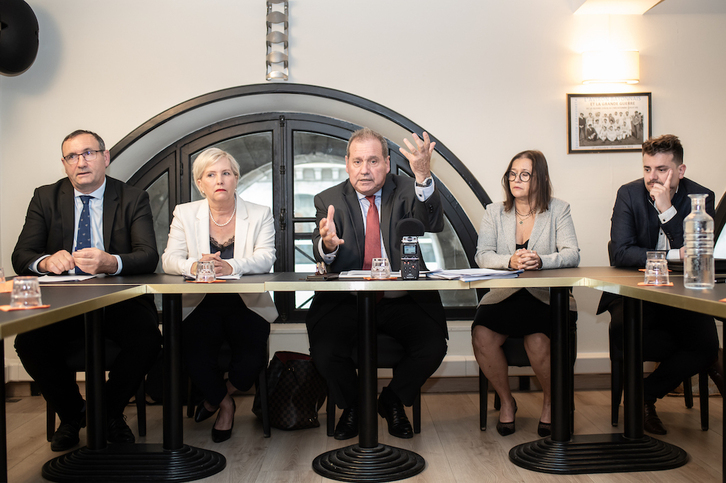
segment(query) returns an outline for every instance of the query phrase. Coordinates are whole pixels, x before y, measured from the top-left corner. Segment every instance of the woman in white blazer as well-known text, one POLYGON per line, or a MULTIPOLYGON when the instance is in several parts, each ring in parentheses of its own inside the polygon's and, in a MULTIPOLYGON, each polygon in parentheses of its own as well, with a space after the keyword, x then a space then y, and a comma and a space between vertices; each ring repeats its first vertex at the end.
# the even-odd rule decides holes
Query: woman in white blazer
MULTIPOLYGON (((552 197, 552 189, 545 157, 541 152, 532 150, 519 153, 511 160, 502 180, 506 198, 504 202, 493 203, 487 206, 480 228, 475 259, 481 268, 534 270, 572 267, 576 267, 580 260, 579 249, 568 203, 552 197)), ((508 336, 523 337, 526 350, 533 370, 543 389, 543 406, 537 432, 543 437, 551 433, 549 292, 547 288, 491 289, 481 300, 472 327, 473 348, 478 364, 501 398, 501 406, 497 430, 503 437, 515 431, 516 402, 512 396, 508 381, 508 366, 502 347, 508 336)), ((576 320, 577 310, 574 298, 570 295, 571 320, 576 320)))
MULTIPOLYGON (((242 275, 269 272, 276 259, 274 222, 270 208, 245 201, 235 193, 240 173, 238 163, 231 155, 216 148, 211 148, 200 154, 194 162, 193 173, 197 188, 205 199, 176 206, 170 228, 167 246, 162 257, 163 270, 167 273, 195 277, 198 261, 213 261, 216 275, 242 275)), ((213 442, 223 442, 231 436, 236 406, 231 395, 237 390, 247 391, 253 384, 259 372, 267 363, 267 342, 270 330, 269 322, 274 321, 278 315, 271 297, 268 293, 260 294, 194 294, 184 296, 184 351, 190 377, 205 396, 205 400, 196 408, 195 421, 201 422, 220 410, 212 430, 213 442), (225 339, 231 347, 233 354, 226 382, 218 365, 219 350, 225 339)))

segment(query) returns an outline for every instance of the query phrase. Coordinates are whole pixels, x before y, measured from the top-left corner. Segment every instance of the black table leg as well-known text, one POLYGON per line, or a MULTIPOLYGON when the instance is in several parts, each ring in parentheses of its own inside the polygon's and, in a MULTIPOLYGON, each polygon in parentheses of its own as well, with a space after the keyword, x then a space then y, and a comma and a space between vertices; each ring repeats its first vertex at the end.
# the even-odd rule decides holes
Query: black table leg
POLYGON ((87 349, 85 354, 86 372, 87 427, 86 431, 87 448, 91 450, 102 450, 107 447, 107 430, 105 422, 105 413, 106 413, 104 392, 105 378, 104 368, 105 356, 105 350, 103 326, 103 308, 85 314, 85 345, 87 349))
POLYGON ((578 435, 570 436, 570 414, 568 410, 572 389, 566 381, 571 381, 572 364, 567 356, 569 352, 568 333, 568 288, 550 288, 550 299, 552 322, 551 356, 552 374, 552 437, 516 446, 510 451, 510 460, 517 465, 530 470, 547 473, 565 474, 606 473, 665 470, 682 466, 688 461, 686 452, 677 447, 643 435, 643 414, 642 329, 642 301, 625 298, 624 325, 626 378, 625 389, 625 434, 578 435))
POLYGON ((361 411, 359 443, 324 453, 315 458, 313 462, 313 470, 324 477, 340 481, 361 482, 384 482, 395 481, 411 477, 425 470, 425 460, 419 455, 411 451, 378 443, 376 402, 377 388, 377 364, 376 307, 376 293, 358 291, 359 333, 359 407, 361 411))
POLYGON ((183 444, 182 412, 180 395, 181 361, 180 337, 181 317, 181 295, 163 295, 164 346, 164 444, 107 444, 104 409, 104 388, 102 314, 101 310, 86 314, 87 412, 88 417, 87 446, 48 461, 43 467, 42 476, 51 481, 71 483, 104 481, 125 482, 153 481, 164 482, 184 482, 206 478, 222 471, 226 465, 226 459, 219 453, 183 444))

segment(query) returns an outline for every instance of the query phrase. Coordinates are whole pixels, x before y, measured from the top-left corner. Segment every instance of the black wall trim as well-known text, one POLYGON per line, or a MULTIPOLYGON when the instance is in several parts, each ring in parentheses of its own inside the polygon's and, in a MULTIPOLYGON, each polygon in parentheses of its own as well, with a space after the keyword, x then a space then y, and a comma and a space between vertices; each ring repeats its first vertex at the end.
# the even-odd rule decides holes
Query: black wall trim
MULTIPOLYGON (((131 132, 109 150, 113 160, 132 145, 139 139, 163 124, 178 116, 203 106, 228 99, 253 95, 282 94, 294 94, 314 96, 331 99, 358 107, 375 113, 397 124, 410 132, 423 132, 423 128, 404 116, 379 104, 364 98, 338 90, 316 86, 300 84, 255 84, 230 88, 208 93, 181 103, 155 116, 131 132)), ((483 206, 489 205, 491 200, 479 182, 460 160, 442 143, 430 133, 431 139, 437 142, 436 151, 453 167, 474 193, 483 206)))

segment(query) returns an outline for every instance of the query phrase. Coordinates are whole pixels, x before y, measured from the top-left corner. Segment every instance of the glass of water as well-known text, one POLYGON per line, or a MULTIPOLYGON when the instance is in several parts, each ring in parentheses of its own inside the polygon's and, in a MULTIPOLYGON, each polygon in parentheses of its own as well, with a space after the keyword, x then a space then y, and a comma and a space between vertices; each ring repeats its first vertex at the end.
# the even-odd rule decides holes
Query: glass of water
POLYGON ((197 262, 197 282, 213 282, 217 278, 214 274, 214 261, 209 261, 207 262, 197 262))
POLYGON ((42 305, 41 295, 38 277, 34 276, 23 276, 13 278, 13 289, 11 295, 11 301, 10 306, 14 308, 27 307, 34 307, 42 305))
POLYGON ((371 277, 375 279, 386 279, 390 278, 391 274, 391 268, 389 260, 386 258, 375 258, 372 260, 371 277))
POLYGON ((215 274, 214 261, 200 261, 197 265, 196 281, 201 282, 213 282, 216 278, 215 274))
POLYGON ((646 262, 644 283, 648 284, 655 285, 665 285, 669 284, 669 278, 668 269, 665 251, 648 251, 646 254, 647 258, 646 262))

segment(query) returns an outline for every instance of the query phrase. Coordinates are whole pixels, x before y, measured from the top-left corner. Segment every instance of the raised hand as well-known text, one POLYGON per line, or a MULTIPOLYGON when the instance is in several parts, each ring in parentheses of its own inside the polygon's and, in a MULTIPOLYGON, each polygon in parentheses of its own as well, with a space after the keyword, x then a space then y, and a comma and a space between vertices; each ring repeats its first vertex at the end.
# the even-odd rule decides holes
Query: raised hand
POLYGON ((404 138, 404 142, 408 150, 404 149, 403 147, 399 148, 400 153, 407 158, 418 183, 423 183, 430 175, 430 164, 431 156, 434 150, 436 143, 430 141, 429 135, 423 131, 423 141, 415 133, 411 134, 416 145, 415 147, 409 140, 404 138))
POLYGON ((320 220, 319 227, 319 231, 322 238, 323 244, 325 251, 329 253, 335 251, 339 245, 343 245, 345 240, 338 238, 334 221, 334 214, 335 210, 333 205, 329 205, 327 217, 320 220))

